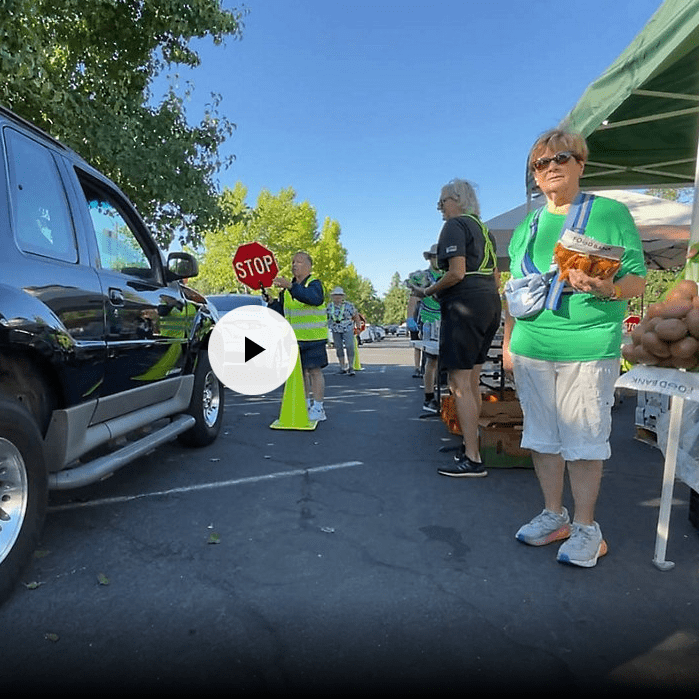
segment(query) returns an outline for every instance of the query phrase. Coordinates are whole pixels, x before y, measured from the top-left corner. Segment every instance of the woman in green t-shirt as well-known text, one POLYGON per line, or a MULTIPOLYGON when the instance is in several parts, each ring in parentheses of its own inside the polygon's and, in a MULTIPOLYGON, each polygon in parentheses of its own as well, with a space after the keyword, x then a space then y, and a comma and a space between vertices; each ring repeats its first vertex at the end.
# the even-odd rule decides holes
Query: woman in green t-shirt
MULTIPOLYGON (((625 248, 620 267, 614 278, 594 278, 577 269, 570 270, 567 288, 557 309, 545 309, 530 317, 513 319, 507 313, 503 353, 505 369, 513 371, 524 418, 521 446, 531 450, 536 474, 543 492, 545 509, 517 532, 516 539, 537 546, 568 538, 558 551, 558 561, 590 568, 608 549, 594 516, 604 460, 610 457, 609 439, 615 382, 618 377, 621 342, 621 323, 626 313, 627 299, 640 295, 645 287, 645 267, 640 237, 627 207, 613 200, 595 196, 584 234, 601 242, 625 248), (567 464, 575 510, 572 523, 563 502, 563 482, 567 464)), ((578 194, 588 152, 584 137, 556 129, 541 136, 530 150, 529 164, 537 184, 547 199, 531 238, 532 211, 514 231, 509 248, 512 277, 523 277, 522 260, 527 250, 537 269, 547 272, 569 208, 578 194)))

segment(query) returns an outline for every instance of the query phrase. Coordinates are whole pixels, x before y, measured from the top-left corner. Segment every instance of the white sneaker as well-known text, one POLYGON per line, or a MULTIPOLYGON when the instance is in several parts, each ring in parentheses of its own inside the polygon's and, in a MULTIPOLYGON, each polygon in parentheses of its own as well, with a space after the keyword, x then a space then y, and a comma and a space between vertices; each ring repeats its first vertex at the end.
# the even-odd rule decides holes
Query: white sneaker
POLYGON ((308 416, 310 420, 315 421, 325 421, 327 418, 323 407, 313 404, 308 412, 308 416))
POLYGON ((583 567, 592 567, 596 565, 598 558, 607 554, 608 550, 607 544, 602 535, 599 525, 595 522, 591 525, 583 525, 573 521, 570 538, 560 547, 556 559, 561 563, 583 567))
POLYGON ((555 541, 568 538, 571 532, 571 528, 569 516, 567 509, 563 506, 561 515, 545 509, 528 523, 522 526, 516 534, 516 539, 526 544, 533 546, 541 546, 549 544, 555 541))

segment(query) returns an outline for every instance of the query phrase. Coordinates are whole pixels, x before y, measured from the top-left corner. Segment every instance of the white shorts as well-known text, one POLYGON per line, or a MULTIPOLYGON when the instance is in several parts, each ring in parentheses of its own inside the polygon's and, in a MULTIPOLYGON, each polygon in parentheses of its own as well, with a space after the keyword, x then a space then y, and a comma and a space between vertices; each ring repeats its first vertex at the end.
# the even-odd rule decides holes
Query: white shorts
POLYGON ((513 366, 517 394, 521 404, 524 418, 521 446, 540 453, 559 454, 567 461, 582 460, 606 460, 611 454, 609 439, 611 428, 611 411, 614 401, 614 385, 620 374, 620 359, 613 359, 579 362, 558 362, 538 360, 512 354, 513 366))

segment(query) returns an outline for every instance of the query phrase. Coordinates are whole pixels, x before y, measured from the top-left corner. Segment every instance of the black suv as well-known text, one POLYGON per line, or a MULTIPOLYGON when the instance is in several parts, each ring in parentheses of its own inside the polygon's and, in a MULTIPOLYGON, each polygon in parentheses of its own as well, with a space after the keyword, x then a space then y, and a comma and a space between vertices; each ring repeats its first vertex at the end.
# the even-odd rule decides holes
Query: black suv
POLYGON ((50 489, 69 489, 95 482, 160 444, 177 436, 187 446, 209 445, 218 436, 223 416, 223 388, 211 369, 207 354, 208 339, 216 317, 204 298, 181 281, 197 274, 197 261, 189 254, 174 251, 165 259, 136 210, 119 189, 67 147, 0 106, 0 288, 0 600, 12 589, 38 541, 50 489))

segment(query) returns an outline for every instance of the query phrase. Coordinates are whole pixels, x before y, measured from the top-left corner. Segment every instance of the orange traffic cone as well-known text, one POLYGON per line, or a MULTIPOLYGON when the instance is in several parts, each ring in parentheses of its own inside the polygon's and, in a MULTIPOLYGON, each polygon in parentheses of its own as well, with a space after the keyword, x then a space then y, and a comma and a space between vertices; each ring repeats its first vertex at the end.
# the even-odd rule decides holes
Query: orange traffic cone
POLYGON ((309 419, 306 401, 303 375, 299 355, 294 369, 285 384, 279 418, 269 426, 274 429, 314 430, 317 425, 317 421, 309 419))

